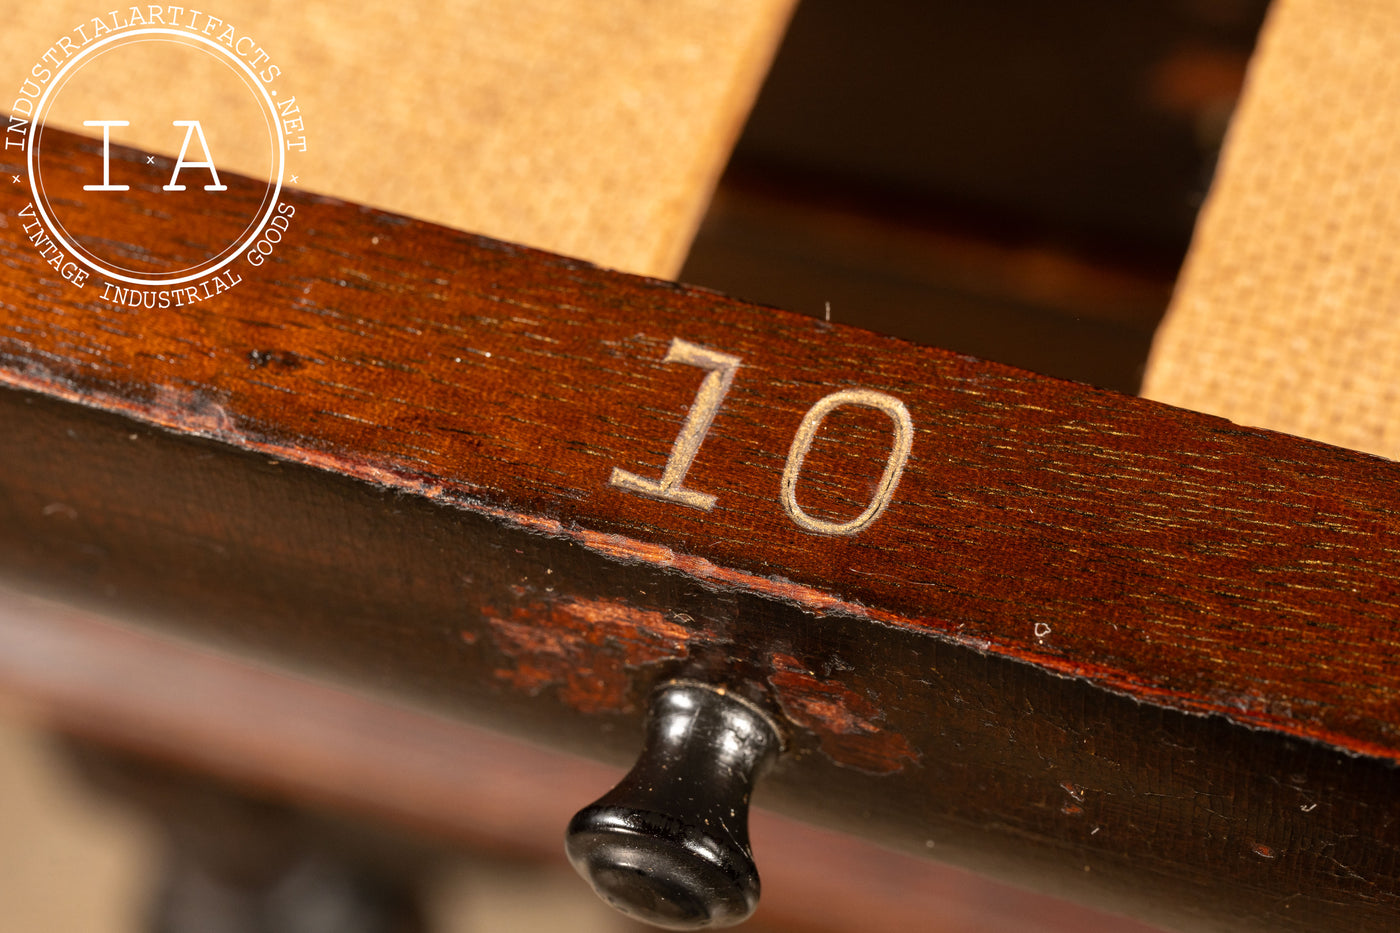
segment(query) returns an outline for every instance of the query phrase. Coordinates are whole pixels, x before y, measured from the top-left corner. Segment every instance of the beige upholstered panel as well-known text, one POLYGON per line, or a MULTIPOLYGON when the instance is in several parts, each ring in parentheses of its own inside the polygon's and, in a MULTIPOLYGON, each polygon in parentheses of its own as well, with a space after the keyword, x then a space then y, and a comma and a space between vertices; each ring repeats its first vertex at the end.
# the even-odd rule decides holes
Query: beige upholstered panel
MULTIPOLYGON (((786 24, 794 0, 482 0, 448 4, 429 0, 283 3, 268 0, 221 0, 199 6, 257 40, 273 57, 304 112, 309 146, 299 184, 314 190, 636 272, 669 277, 677 271, 786 24)), ((60 36, 117 6, 82 0, 0 3, 0 109, 7 109, 29 69, 60 36)), ((153 103, 176 82, 198 81, 201 75, 128 74, 104 92, 131 116, 130 136, 114 132, 113 139, 173 157, 180 148, 166 118, 159 127, 142 118, 141 101, 153 103)), ((250 162, 244 154, 215 152, 216 159, 234 169, 250 162)))
POLYGON ((1276 0, 1263 34, 1221 164, 1167 318, 1157 336, 1142 394, 1173 404, 1219 414, 1243 424, 1266 427, 1396 458, 1400 456, 1400 4, 1390 0, 1276 0))

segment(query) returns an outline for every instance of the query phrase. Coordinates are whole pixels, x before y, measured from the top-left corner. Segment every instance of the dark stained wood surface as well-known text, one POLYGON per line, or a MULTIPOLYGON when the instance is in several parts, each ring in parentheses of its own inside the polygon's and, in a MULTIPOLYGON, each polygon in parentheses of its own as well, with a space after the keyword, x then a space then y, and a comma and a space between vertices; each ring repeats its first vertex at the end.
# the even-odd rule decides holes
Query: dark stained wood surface
MULTIPOLYGON (((508 856, 563 864, 562 830, 583 798, 616 784, 623 770, 513 741, 487 731, 236 661, 135 631, 94 615, 0 589, 0 695, 22 704, 26 716, 53 729, 229 781, 263 796, 411 828, 430 840, 458 843, 508 856)), ((752 817, 754 843, 763 865, 763 900, 757 920, 763 930, 971 933, 1001 929, 1040 933, 1151 933, 1146 926, 1012 888, 759 810, 752 817)))
MULTIPOLYGON (((1389 816, 1400 756, 1395 628, 1400 467, 1377 459, 663 283, 645 280, 323 199, 297 195, 291 233, 271 263, 216 300, 174 309, 117 308, 52 277, 15 224, 23 199, 8 190, 0 242, 0 483, 0 566, 16 580, 142 613, 184 632, 617 761, 629 753, 647 690, 675 674, 725 680, 772 708, 791 729, 792 751, 769 782, 776 807, 1014 879, 1196 929, 1392 929, 1397 919, 1400 828, 1389 816), (778 501, 785 459, 804 411, 832 391, 860 388, 902 399, 915 425, 911 456, 887 510, 857 535, 823 536, 799 529, 778 501), (658 478, 704 372, 663 359, 675 337, 741 359, 737 375, 684 483, 718 498, 710 512, 639 496, 608 483, 614 467, 658 478)), ((833 522, 854 517, 871 497, 892 440, 885 415, 846 407, 829 417, 806 461, 797 497, 807 513, 833 522)), ((75 170, 101 166, 93 143, 71 141, 75 170)))

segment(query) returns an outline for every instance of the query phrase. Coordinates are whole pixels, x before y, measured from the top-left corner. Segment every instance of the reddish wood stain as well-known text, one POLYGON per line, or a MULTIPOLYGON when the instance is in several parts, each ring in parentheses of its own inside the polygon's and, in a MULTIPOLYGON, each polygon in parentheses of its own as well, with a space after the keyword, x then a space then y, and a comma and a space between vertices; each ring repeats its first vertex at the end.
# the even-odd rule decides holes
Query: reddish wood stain
POLYGON ((870 700, 839 684, 823 681, 802 667, 796 659, 782 654, 774 654, 771 659, 774 670, 767 678, 786 717, 818 735, 822 749, 834 762, 873 774, 887 774, 901 771, 908 764, 918 762, 919 756, 904 736, 885 729, 878 723, 884 716, 870 700))
POLYGON ((483 608, 496 647, 510 659, 511 666, 497 670, 496 677, 533 695, 552 685, 558 687, 561 701, 584 713, 631 709, 627 697, 633 667, 685 658, 696 633, 668 619, 662 612, 629 607, 618 601, 565 599, 514 605, 504 614, 490 606, 483 608))
MULTIPOLYGON (((565 598, 556 600, 523 602, 503 609, 489 605, 483 609, 495 647, 509 659, 509 666, 496 669, 496 678, 532 695, 554 686, 563 702, 583 713, 632 711, 631 689, 638 667, 688 658, 692 645, 710 637, 705 633, 671 620, 662 612, 629 606, 619 601, 565 598)), ((891 774, 920 759, 907 738, 880 725, 884 715, 872 700, 841 684, 821 680, 790 655, 772 654, 768 682, 783 713, 794 724, 815 734, 823 753, 834 763, 874 774, 891 774)), ((461 635, 466 644, 476 644, 477 636, 468 630, 461 635)))

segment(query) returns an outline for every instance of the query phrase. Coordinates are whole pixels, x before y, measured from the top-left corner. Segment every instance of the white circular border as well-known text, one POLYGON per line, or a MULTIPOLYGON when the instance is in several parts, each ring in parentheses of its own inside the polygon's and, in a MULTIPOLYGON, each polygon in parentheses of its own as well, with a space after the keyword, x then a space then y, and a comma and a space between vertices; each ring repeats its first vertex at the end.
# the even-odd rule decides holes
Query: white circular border
POLYGON ((163 35, 194 40, 212 48, 216 53, 231 59, 248 75, 259 90, 272 115, 277 137, 277 161, 273 194, 265 214, 252 233, 218 264, 180 278, 152 280, 133 277, 114 272, 91 260, 56 233, 58 226, 45 212, 43 202, 45 197, 35 190, 35 208, 49 229, 48 234, 77 260, 100 274, 129 284, 153 287, 183 284, 210 276, 234 261, 261 235, 277 206, 285 167, 285 137, 276 106, 260 78, 244 61, 217 43, 205 37, 178 30, 152 27, 118 33, 83 50, 54 75, 35 107, 35 115, 31 123, 26 166, 33 186, 37 185, 35 166, 36 139, 51 92, 61 83, 60 79, 86 56, 111 43, 139 35, 163 35))

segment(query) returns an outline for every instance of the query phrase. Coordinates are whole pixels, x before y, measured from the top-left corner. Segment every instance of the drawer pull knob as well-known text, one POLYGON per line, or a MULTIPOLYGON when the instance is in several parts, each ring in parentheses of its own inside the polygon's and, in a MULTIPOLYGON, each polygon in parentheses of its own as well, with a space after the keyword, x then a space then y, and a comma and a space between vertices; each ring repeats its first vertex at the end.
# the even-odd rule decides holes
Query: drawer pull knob
POLYGON ((638 762, 616 787, 574 816, 567 833, 566 850, 571 862, 605 901, 634 918, 670 929, 697 929, 735 925, 750 916, 758 903, 760 884, 748 837, 748 808, 755 781, 776 758, 781 744, 777 728, 759 708, 721 689, 684 681, 668 683, 653 696, 647 723, 645 745, 638 762))

